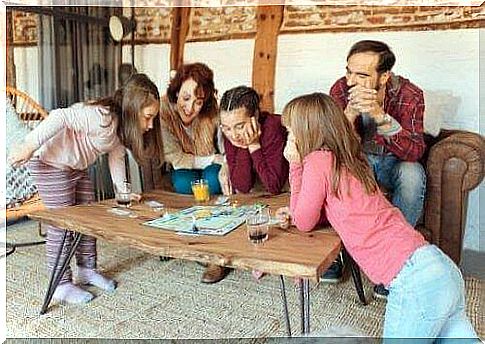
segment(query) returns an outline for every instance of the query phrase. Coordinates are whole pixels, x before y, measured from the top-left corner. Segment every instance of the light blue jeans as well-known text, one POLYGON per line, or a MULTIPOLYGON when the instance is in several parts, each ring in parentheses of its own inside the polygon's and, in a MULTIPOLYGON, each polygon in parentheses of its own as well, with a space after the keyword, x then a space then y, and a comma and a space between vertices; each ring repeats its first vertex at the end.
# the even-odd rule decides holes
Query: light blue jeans
POLYGON ((453 261, 434 245, 426 245, 416 250, 406 262, 401 270, 389 285, 389 295, 387 299, 384 327, 384 343, 433 343, 436 339, 436 343, 476 343, 478 337, 471 324, 465 312, 465 298, 464 281, 460 271, 453 261), (410 337, 419 339, 405 340, 410 337))
POLYGON ((367 158, 376 178, 377 182, 391 192, 392 196, 392 204, 400 209, 407 221, 414 227, 420 217, 423 210, 425 192, 426 190, 426 176, 424 168, 419 162, 408 162, 402 161, 393 155, 381 155, 367 154, 367 158))

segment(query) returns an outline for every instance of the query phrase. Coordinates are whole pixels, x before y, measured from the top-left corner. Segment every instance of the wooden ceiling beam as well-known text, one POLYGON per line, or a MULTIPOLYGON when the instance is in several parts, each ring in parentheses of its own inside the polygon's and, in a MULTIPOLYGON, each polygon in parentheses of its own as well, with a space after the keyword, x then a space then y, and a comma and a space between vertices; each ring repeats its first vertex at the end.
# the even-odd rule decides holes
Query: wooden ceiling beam
POLYGON ((184 48, 190 24, 190 15, 191 7, 176 7, 172 10, 174 11, 172 19, 171 39, 170 60, 170 70, 176 70, 183 62, 184 52, 184 48))

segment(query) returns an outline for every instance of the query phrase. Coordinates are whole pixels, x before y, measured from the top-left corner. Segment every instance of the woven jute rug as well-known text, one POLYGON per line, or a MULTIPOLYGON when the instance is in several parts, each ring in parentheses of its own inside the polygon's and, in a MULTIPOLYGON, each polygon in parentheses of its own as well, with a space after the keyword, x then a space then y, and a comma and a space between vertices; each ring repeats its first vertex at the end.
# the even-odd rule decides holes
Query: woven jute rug
MULTIPOLYGON (((266 276, 256 283, 248 271, 232 271, 222 282, 212 285, 206 285, 198 282, 204 268, 192 262, 177 260, 161 262, 158 257, 146 254, 138 250, 105 243, 98 241, 98 266, 102 272, 118 281, 118 289, 110 295, 95 288, 88 288, 97 297, 87 305, 62 305, 52 302, 47 315, 38 315, 50 277, 46 271, 44 246, 21 248, 7 258, 7 338, 109 338, 132 339, 164 338, 177 339, 226 338, 257 338, 284 337, 286 333, 278 276, 266 276)), ((360 304, 351 279, 337 285, 311 284, 311 331, 317 333, 323 333, 330 328, 339 327, 352 330, 366 336, 379 337, 382 331, 385 302, 372 300, 367 307, 360 304)), ((466 279, 467 311, 475 328, 481 337, 485 336, 485 282, 475 279, 466 279)), ((28 221, 11 226, 7 229, 7 241, 18 242, 38 240, 37 223, 28 221)), ((286 279, 288 305, 293 332, 298 334, 300 330, 299 291, 291 279, 286 279)), ((365 279, 365 288, 368 299, 372 298, 372 285, 365 279)))

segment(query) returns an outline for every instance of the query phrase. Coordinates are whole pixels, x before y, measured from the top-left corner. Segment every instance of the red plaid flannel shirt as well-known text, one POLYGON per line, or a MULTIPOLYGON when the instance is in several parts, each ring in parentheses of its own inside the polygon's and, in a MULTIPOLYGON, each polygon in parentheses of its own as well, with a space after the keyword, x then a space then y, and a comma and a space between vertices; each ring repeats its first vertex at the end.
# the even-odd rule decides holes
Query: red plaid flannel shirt
MULTIPOLYGON (((386 152, 390 152, 403 161, 418 161, 422 156, 425 150, 425 146, 423 134, 423 115, 425 106, 422 90, 403 77, 392 74, 386 85, 386 92, 384 100, 384 111, 398 121, 403 129, 400 132, 392 136, 387 137, 377 134, 373 137, 376 143, 384 146, 386 152)), ((342 76, 331 88, 330 95, 342 109, 346 108, 348 101, 348 88, 346 78, 342 76)))

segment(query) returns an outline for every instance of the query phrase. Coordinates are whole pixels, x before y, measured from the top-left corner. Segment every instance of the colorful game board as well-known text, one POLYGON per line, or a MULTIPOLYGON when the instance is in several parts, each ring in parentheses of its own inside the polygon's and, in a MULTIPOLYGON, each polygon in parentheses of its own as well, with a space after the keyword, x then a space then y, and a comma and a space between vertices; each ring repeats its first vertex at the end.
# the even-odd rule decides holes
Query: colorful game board
POLYGON ((167 214, 161 218, 142 223, 145 225, 157 228, 184 233, 204 235, 217 235, 221 236, 226 234, 233 230, 245 222, 247 215, 260 209, 262 205, 258 205, 231 207, 233 206, 194 206, 171 214, 167 214))

